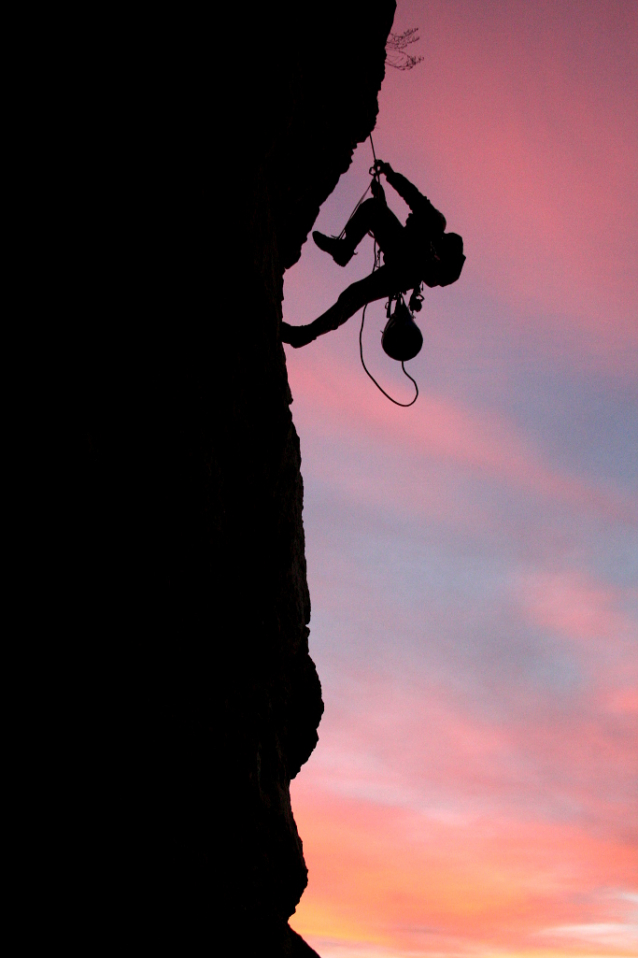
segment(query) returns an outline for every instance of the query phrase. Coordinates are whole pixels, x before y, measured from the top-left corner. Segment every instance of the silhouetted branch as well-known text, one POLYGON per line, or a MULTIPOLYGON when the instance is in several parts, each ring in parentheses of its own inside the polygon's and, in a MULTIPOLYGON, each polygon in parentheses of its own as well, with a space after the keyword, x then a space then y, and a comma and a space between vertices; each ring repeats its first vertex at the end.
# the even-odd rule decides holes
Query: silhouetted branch
POLYGON ((386 45, 386 61, 390 66, 403 71, 411 69, 424 59, 422 56, 415 56, 406 51, 406 47, 411 44, 419 41, 418 28, 410 28, 400 34, 390 33, 386 45))

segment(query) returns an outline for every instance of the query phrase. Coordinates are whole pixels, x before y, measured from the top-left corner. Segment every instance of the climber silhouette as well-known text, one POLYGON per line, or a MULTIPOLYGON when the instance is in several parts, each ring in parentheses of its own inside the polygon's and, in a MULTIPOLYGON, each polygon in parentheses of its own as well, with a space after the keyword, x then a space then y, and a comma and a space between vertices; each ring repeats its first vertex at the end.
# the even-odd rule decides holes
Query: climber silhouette
POLYGON ((335 304, 312 323, 299 327, 282 322, 282 341, 298 348, 311 342, 319 336, 342 325, 362 307, 368 303, 413 289, 415 298, 423 281, 429 287, 450 285, 459 278, 465 259, 462 239, 458 234, 445 232, 446 219, 407 178, 393 170, 389 163, 377 159, 374 168, 375 176, 371 185, 373 197, 360 205, 346 226, 343 238, 329 237, 317 231, 313 232, 313 239, 318 247, 331 255, 337 264, 344 266, 350 261, 359 243, 368 232, 372 233, 383 255, 384 264, 370 275, 346 288, 335 304), (382 172, 387 181, 406 202, 411 210, 404 227, 387 205, 384 191, 378 177, 382 172))

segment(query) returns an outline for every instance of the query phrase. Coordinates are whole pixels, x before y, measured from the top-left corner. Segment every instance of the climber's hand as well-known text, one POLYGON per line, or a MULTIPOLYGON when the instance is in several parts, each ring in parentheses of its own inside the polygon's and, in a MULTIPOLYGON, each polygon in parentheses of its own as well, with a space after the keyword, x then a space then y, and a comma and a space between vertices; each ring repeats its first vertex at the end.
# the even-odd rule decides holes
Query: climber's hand
POLYGON ((316 333, 308 331, 311 324, 304 326, 292 326, 285 322, 281 323, 281 336, 282 342, 289 344, 295 348, 299 348, 306 345, 311 342, 316 338, 316 333))
POLYGON ((378 175, 378 174, 382 173, 387 176, 392 170, 390 164, 382 160, 376 160, 376 161, 373 167, 374 172, 378 175))

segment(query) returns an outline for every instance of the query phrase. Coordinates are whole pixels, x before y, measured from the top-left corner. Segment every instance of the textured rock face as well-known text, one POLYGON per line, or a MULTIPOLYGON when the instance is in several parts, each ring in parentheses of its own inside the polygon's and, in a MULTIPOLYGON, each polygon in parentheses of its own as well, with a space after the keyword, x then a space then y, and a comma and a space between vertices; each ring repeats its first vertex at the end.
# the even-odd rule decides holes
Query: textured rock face
POLYGON ((71 406, 76 456, 69 537, 73 586, 68 625, 68 652, 84 671, 73 691, 83 721, 74 724, 68 750, 78 778, 93 782, 74 821, 87 837, 79 856, 96 880, 80 883, 83 913, 118 939, 126 915, 126 948, 173 954, 214 952, 229 934, 229 954, 306 954, 306 946, 286 927, 306 884, 306 868, 289 800, 289 784, 314 748, 323 705, 316 671, 308 653, 309 600, 305 570, 299 442, 292 422, 284 354, 279 339, 283 272, 297 260, 320 206, 350 163, 352 152, 373 128, 395 0, 357 0, 316 6, 282 3, 249 15, 185 13, 182 8, 121 24, 101 24, 98 40, 87 40, 86 58, 63 92, 57 131, 81 152, 66 182, 74 200, 67 206, 68 266, 71 406))

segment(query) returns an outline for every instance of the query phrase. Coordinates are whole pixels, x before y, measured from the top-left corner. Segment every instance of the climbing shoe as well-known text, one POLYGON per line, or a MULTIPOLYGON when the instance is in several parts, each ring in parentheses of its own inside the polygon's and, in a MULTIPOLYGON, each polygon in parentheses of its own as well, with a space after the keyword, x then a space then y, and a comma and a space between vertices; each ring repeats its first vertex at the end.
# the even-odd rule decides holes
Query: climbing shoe
POLYGON ((327 236, 318 231, 314 231, 312 234, 315 244, 322 250, 330 254, 335 262, 340 266, 344 266, 352 259, 353 252, 349 247, 345 240, 334 237, 327 236))

